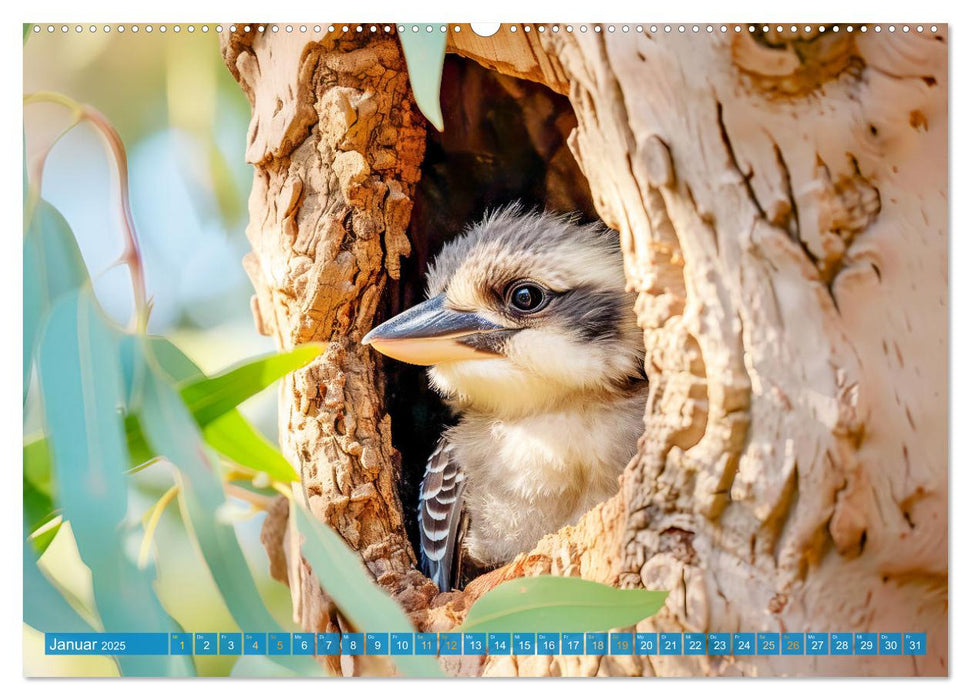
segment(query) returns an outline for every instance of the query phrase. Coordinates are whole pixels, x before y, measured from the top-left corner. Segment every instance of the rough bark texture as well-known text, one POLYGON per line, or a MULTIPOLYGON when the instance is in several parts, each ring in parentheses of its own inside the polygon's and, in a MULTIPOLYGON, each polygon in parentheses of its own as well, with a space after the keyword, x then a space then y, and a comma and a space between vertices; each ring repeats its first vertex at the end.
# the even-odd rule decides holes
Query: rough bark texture
MULTIPOLYGON (((469 660, 459 672, 497 675, 938 674, 947 673, 947 240, 947 34, 858 32, 666 34, 501 31, 486 40, 465 27, 450 34, 450 50, 506 74, 543 83, 569 97, 579 124, 569 140, 601 218, 622 235, 628 283, 636 290, 652 390, 645 413, 646 431, 616 497, 463 593, 439 595, 415 572, 395 493, 396 466, 374 358, 359 346, 387 277, 397 274, 424 138, 394 36, 310 39, 298 35, 225 35, 226 61, 254 103, 248 158, 256 167, 249 229, 257 322, 284 347, 312 339, 331 343, 319 362, 287 383, 281 395, 281 438, 287 455, 298 464, 315 515, 334 526, 424 629, 443 629, 460 619, 474 597, 503 578, 549 572, 672 591, 667 608, 641 628, 676 631, 927 631, 926 657, 545 657, 469 660)), ((287 558, 297 617, 306 629, 322 629, 336 620, 305 564, 287 558)))
MULTIPOLYGON (((424 148, 424 126, 410 96, 404 64, 396 39, 392 36, 333 38, 316 43, 296 34, 256 36, 254 32, 223 36, 226 62, 254 105, 246 157, 255 169, 247 233, 254 249, 243 262, 256 290, 252 309, 260 332, 273 336, 282 349, 314 340, 328 344, 318 361, 287 379, 280 392, 280 430, 283 452, 299 467, 304 493, 312 514, 334 527, 361 555, 376 579, 395 593, 408 590, 421 606, 436 590, 414 571, 414 555, 404 533, 396 491, 390 421, 382 408, 382 384, 375 368, 375 356, 359 344, 370 326, 388 277, 397 277, 400 257, 411 250, 405 234, 424 148)), ((310 630, 324 624, 325 613, 300 593, 310 585, 291 582, 297 619, 310 630)))

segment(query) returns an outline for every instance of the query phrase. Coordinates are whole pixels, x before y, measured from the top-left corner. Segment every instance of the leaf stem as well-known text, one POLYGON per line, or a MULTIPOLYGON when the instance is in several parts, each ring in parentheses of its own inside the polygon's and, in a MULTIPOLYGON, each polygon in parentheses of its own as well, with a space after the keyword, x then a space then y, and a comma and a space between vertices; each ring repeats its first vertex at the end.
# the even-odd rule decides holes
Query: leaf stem
POLYGON ((167 491, 162 496, 152 508, 148 521, 145 526, 144 534, 139 551, 138 566, 143 569, 147 564, 151 549, 151 545, 156 531, 162 515, 165 509, 179 493, 179 485, 174 485, 167 491))
POLYGON ((41 178, 47 157, 60 138, 82 121, 87 120, 99 131, 110 151, 118 181, 119 204, 125 248, 117 263, 127 265, 131 275, 135 307, 134 325, 136 331, 142 333, 146 332, 150 306, 147 295, 143 261, 130 204, 130 197, 127 156, 122 139, 105 115, 93 107, 76 101, 62 94, 50 91, 38 91, 24 96, 24 106, 45 102, 60 105, 72 111, 73 121, 42 153, 34 173, 34 182, 30 186, 25 222, 29 221, 41 192, 41 178))
POLYGON ((273 505, 274 499, 248 490, 235 484, 227 483, 225 486, 225 492, 229 495, 246 502, 259 510, 266 511, 273 505))

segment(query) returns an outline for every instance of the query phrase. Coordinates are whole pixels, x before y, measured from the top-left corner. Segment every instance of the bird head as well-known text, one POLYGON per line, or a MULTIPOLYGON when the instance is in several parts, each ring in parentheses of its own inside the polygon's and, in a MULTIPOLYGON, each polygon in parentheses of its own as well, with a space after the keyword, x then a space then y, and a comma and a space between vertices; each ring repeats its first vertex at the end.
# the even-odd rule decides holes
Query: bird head
POLYGON ((526 211, 515 205, 492 212, 445 246, 431 265, 427 278, 427 300, 381 324, 365 336, 363 343, 390 357, 413 364, 428 365, 431 384, 453 405, 500 413, 519 413, 594 394, 619 392, 643 378, 643 338, 636 324, 632 294, 626 292, 622 258, 617 234, 601 225, 580 225, 573 218, 526 211))

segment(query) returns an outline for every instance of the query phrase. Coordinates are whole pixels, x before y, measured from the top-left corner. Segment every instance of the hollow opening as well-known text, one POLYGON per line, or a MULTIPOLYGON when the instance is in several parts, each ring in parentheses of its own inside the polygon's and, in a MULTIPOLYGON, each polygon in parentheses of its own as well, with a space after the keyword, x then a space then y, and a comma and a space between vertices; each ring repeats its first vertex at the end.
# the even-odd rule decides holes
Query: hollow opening
MULTIPOLYGON (((568 99, 542 85, 499 74, 467 59, 449 54, 445 60, 441 90, 445 132, 427 130, 426 151, 408 233, 413 253, 402 262, 400 280, 390 285, 383 304, 382 321, 424 300, 426 268, 445 243, 489 210, 514 201, 556 212, 578 212, 584 222, 597 220, 589 186, 567 145, 567 138, 578 123, 568 99)), ((457 420, 429 387, 424 368, 391 361, 384 361, 386 403, 393 425, 393 442, 402 457, 400 493, 408 535, 417 553, 419 549, 417 518, 419 488, 427 460, 444 428, 457 420)))

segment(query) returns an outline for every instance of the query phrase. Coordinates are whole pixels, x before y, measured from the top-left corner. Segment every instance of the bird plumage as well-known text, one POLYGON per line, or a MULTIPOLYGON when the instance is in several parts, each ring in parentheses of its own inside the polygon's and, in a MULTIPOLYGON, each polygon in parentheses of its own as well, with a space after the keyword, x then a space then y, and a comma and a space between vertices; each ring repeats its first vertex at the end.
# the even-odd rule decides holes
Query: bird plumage
POLYGON ((579 225, 573 218, 528 211, 514 205, 491 213, 444 247, 428 270, 428 300, 373 330, 364 340, 392 357, 429 366, 429 381, 459 416, 458 423, 447 430, 428 462, 419 507, 423 568, 443 591, 460 581, 460 558, 474 568, 495 566, 532 547, 543 535, 573 523, 592 506, 616 492, 618 477, 636 450, 646 397, 642 335, 636 323, 632 295, 626 289, 618 235, 601 225, 579 225))
POLYGON ((452 571, 456 547, 459 543, 459 529, 463 515, 462 500, 465 484, 465 474, 460 465, 452 456, 453 445, 442 438, 429 458, 420 490, 419 521, 422 567, 426 574, 444 591, 453 579, 452 571))

